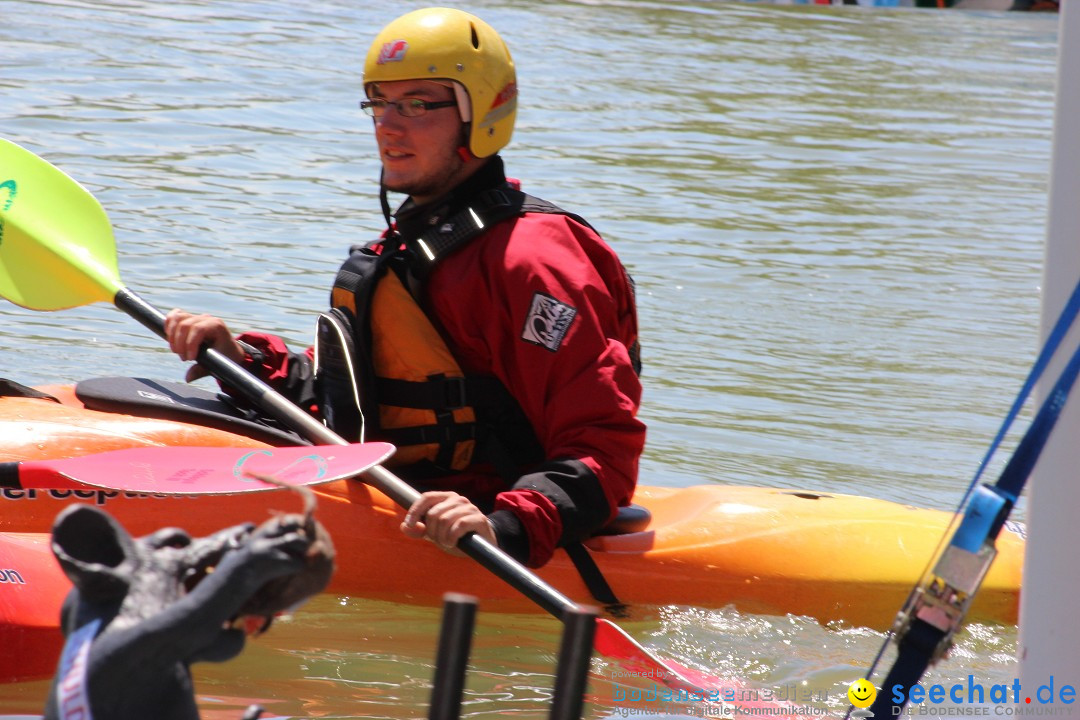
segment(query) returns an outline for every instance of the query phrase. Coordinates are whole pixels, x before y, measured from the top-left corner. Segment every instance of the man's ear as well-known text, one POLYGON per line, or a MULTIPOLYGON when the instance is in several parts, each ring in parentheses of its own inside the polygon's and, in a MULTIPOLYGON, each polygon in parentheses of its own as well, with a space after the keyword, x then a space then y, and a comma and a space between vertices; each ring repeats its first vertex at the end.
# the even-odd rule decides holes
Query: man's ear
POLYGON ((64 572, 86 600, 97 602, 123 597, 126 593, 137 562, 134 542, 129 533, 105 512, 89 505, 71 505, 59 514, 53 525, 51 547, 64 572))

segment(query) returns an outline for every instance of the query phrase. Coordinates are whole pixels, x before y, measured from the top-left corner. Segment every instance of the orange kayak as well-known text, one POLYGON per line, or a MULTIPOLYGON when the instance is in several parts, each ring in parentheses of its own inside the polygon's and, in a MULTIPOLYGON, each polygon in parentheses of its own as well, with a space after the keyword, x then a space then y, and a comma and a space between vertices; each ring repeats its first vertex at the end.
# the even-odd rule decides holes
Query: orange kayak
MULTIPOLYGON (((879 629, 887 628, 935 552, 952 516, 948 513, 856 496, 710 484, 677 489, 640 486, 633 501, 651 511, 650 524, 641 532, 593 538, 587 544, 609 584, 623 602, 637 609, 673 604, 709 608, 731 606, 748 613, 801 615, 879 629)), ((485 610, 527 611, 540 609, 468 558, 451 556, 429 543, 405 538, 397 528, 404 512, 382 494, 357 481, 349 480, 317 486, 318 516, 334 538, 339 567, 328 590, 339 594, 437 606, 447 590, 480 595, 485 610)), ((261 447, 263 443, 230 432, 174 421, 84 409, 68 387, 47 387, 62 403, 33 398, 0 398, 0 459, 21 460, 68 457, 130 447, 157 445, 261 447)), ((45 533, 64 505, 80 501, 101 505, 137 536, 172 524, 200 536, 243 521, 261 522, 269 513, 298 510, 300 499, 286 491, 241 495, 162 498, 130 495, 108 491, 51 491, 7 490, 0 492, 0 533, 45 533)), ((998 556, 968 617, 974 620, 1016 623, 1024 545, 1021 528, 1012 524, 998 537, 998 556)), ((572 562, 561 551, 538 575, 574 600, 594 603, 572 562)), ((0 609, 17 588, 0 583, 0 609)), ((59 607, 59 598, 50 597, 40 604, 59 607)))

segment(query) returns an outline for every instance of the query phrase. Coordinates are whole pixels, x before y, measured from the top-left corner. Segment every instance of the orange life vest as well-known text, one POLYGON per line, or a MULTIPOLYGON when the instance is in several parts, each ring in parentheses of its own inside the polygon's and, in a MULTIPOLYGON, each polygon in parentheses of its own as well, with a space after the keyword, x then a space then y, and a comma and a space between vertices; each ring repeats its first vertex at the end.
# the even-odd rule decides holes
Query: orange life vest
POLYGON ((439 259, 501 220, 530 211, 561 212, 558 208, 516 191, 502 190, 486 192, 477 202, 419 238, 408 240, 417 250, 407 253, 388 247, 381 252, 357 245, 339 271, 331 293, 331 311, 320 318, 316 346, 316 385, 324 416, 333 429, 351 440, 384 440, 399 447, 388 466, 413 468, 412 479, 458 472, 477 462, 490 462, 502 476, 516 476, 519 467, 543 460, 542 447, 515 399, 494 375, 465 375, 443 338, 406 287, 408 275, 423 280, 439 259))
MULTIPOLYGON (((475 447, 476 413, 472 407, 458 404, 453 397, 455 392, 464 400, 464 393, 455 390, 464 382, 464 374, 441 336, 394 271, 387 271, 375 284, 370 307, 371 367, 375 380, 375 396, 378 400, 376 425, 367 429, 386 438, 393 437, 398 449, 388 464, 398 466, 428 461, 458 472, 470 465, 475 447), (438 457, 448 449, 450 458, 438 457), (439 393, 444 395, 446 402, 440 403, 439 393)), ((357 318, 356 293, 335 285, 332 294, 333 307, 348 310, 353 319, 357 318)), ((361 409, 365 405, 361 389, 361 409)))

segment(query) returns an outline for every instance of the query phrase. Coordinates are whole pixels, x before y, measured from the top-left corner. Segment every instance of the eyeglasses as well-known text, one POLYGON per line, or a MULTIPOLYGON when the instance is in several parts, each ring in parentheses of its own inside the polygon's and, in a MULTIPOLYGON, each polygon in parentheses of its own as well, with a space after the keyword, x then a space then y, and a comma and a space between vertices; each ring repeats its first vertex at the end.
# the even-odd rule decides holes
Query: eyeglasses
POLYGON ((458 106, 456 100, 440 101, 427 101, 416 98, 407 98, 397 101, 391 101, 381 98, 362 100, 359 105, 362 111, 370 117, 379 118, 383 117, 388 107, 393 106, 402 117, 417 117, 425 114, 429 110, 458 106))

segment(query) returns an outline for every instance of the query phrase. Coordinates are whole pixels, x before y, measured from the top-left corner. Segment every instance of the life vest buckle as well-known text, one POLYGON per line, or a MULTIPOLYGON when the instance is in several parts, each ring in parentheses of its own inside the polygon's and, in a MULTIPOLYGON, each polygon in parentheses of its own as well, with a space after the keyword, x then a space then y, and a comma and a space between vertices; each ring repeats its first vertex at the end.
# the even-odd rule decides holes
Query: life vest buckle
POLYGON ((436 424, 413 428, 406 430, 415 436, 416 444, 427 444, 450 445, 460 442, 477 439, 477 429, 475 423, 460 423, 454 424, 452 413, 436 413, 436 424))
POLYGON ((467 399, 466 382, 464 377, 451 377, 443 376, 442 381, 444 392, 445 410, 455 410, 463 408, 467 406, 467 399))

